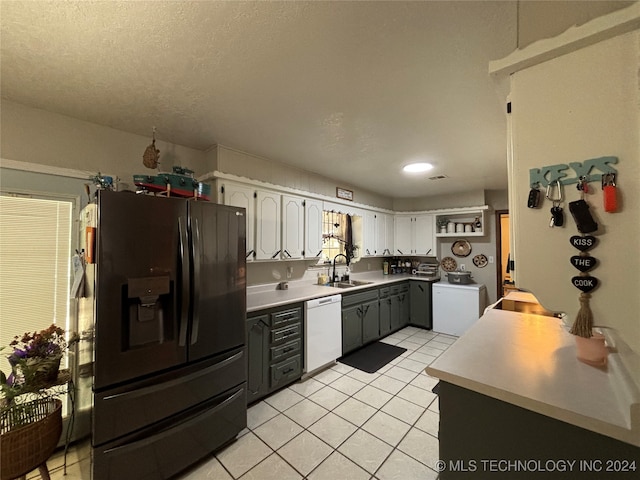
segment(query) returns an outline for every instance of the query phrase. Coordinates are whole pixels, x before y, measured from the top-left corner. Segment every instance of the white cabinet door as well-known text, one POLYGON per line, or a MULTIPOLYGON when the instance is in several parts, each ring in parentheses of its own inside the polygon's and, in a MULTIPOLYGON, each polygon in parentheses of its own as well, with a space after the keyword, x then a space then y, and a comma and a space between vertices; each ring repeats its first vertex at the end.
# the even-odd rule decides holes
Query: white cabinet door
POLYGON ((323 202, 318 200, 305 199, 305 237, 304 258, 320 258, 322 254, 322 248, 323 244, 322 239, 322 224, 323 202))
POLYGON ((390 214, 385 214, 385 243, 382 250, 383 250, 382 255, 394 255, 394 241, 395 233, 394 216, 390 214))
POLYGON ((256 259, 261 260, 278 259, 281 252, 281 195, 273 192, 257 190, 256 195, 256 259))
POLYGON ((376 215, 373 211, 363 211, 363 247, 362 256, 372 256, 376 255, 376 215))
POLYGON ((286 259, 298 259, 303 257, 304 243, 304 208, 304 198, 287 195, 282 195, 281 199, 282 207, 282 247, 281 258, 286 259))
POLYGON ((430 214, 425 214, 414 217, 414 234, 413 255, 435 255, 434 243, 434 216, 430 214))
POLYGON ((413 220, 411 216, 399 215, 395 217, 395 246, 394 255, 410 255, 412 252, 412 232, 413 220))
POLYGON ((246 258, 248 262, 255 258, 255 223, 256 219, 255 210, 255 200, 254 196, 255 190, 249 187, 232 183, 226 182, 222 186, 221 190, 222 196, 222 203, 226 205, 245 208, 246 212, 246 258))
POLYGON ((377 256, 381 256, 385 254, 386 242, 386 215, 382 213, 376 213, 375 218, 375 253, 377 256))

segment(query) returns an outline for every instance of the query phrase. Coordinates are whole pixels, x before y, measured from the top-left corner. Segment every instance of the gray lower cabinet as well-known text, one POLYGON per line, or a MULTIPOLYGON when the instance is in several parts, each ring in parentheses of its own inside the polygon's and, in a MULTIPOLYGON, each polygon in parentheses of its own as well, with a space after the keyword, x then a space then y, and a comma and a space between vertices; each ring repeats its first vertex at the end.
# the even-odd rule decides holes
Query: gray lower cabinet
POLYGON ((343 355, 358 348, 363 345, 362 338, 362 319, 360 313, 360 305, 355 305, 342 308, 342 353, 343 355))
POLYGON ((379 289, 379 316, 380 336, 383 337, 391 333, 392 329, 391 324, 391 306, 390 287, 384 287, 379 289))
POLYGON ((409 324, 409 295, 410 295, 408 282, 401 282, 403 283, 392 285, 389 289, 390 320, 391 331, 395 331, 409 324))
POLYGON ((247 347, 247 360, 248 364, 247 379, 247 402, 250 403, 257 400, 268 393, 269 379, 269 341, 270 329, 268 319, 268 315, 259 315, 261 316, 252 317, 247 320, 247 339, 246 343, 247 347))
POLYGON ((275 308, 253 313, 247 320, 247 335, 248 403, 254 402, 268 394, 300 378, 303 370, 303 314, 302 304, 291 304, 284 308, 275 308))
POLYGON ((376 340, 380 337, 379 318, 378 289, 372 289, 365 291, 343 296, 342 301, 342 339, 343 347, 342 351, 343 355, 362 346, 372 341, 376 340))
POLYGON ((408 283, 402 285, 398 294, 400 306, 400 323, 402 327, 409 325, 410 321, 410 291, 408 283))
POLYGON ((573 479, 588 480, 618 480, 638 478, 637 468, 640 463, 640 448, 618 440, 459 386, 441 381, 437 387, 440 414, 439 427, 439 457, 444 467, 438 478, 444 480, 490 480, 501 479, 528 480, 532 479, 557 480, 573 479), (529 468, 518 468, 523 465, 529 468))
POLYGON ((361 313, 363 321, 362 332, 363 330, 363 345, 365 345, 380 338, 379 319, 379 304, 376 291, 376 298, 362 304, 361 307, 361 313))
POLYGON ((431 282, 412 280, 414 281, 410 281, 410 324, 429 329, 433 328, 432 327, 432 286, 431 282))

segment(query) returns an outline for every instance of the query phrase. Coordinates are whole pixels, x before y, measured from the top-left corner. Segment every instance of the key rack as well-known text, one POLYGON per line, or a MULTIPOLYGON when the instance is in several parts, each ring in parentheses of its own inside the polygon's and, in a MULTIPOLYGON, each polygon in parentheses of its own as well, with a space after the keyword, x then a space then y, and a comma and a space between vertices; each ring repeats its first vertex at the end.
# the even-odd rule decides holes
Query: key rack
POLYGON ((618 172, 610 165, 618 163, 618 157, 612 156, 606 156, 586 160, 583 162, 570 162, 567 164, 559 164, 529 169, 530 187, 538 186, 546 188, 550 184, 554 183, 558 181, 563 185, 567 185, 576 184, 580 181, 580 177, 587 177, 587 183, 596 182, 600 183, 602 175, 612 173, 616 174, 618 172), (569 178, 567 170, 571 170, 575 175, 569 178), (591 173, 595 168, 598 172, 593 174, 591 173))

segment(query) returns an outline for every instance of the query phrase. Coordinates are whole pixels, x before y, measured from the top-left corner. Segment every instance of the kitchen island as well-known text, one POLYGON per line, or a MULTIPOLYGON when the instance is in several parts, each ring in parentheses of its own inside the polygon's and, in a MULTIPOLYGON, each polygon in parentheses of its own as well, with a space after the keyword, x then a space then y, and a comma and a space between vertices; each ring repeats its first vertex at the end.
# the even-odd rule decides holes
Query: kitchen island
POLYGON ((638 356, 611 332, 605 332, 610 351, 606 368, 595 368, 577 360, 574 338, 559 318, 497 309, 491 309, 444 353, 425 369, 427 373, 441 380, 439 384, 441 479, 522 478, 637 478, 640 465, 640 362, 638 356))

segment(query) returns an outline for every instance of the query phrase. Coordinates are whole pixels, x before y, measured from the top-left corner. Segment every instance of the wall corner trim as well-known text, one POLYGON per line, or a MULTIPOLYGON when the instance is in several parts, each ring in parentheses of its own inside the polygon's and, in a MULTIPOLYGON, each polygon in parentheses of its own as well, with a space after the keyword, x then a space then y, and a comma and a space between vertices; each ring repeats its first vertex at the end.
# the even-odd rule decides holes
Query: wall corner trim
POLYGON ((495 80, 505 77, 522 70, 613 37, 627 33, 640 28, 640 2, 636 2, 628 7, 596 18, 580 26, 571 27, 561 34, 552 38, 540 40, 522 49, 518 49, 503 58, 489 62, 489 73, 495 80))

